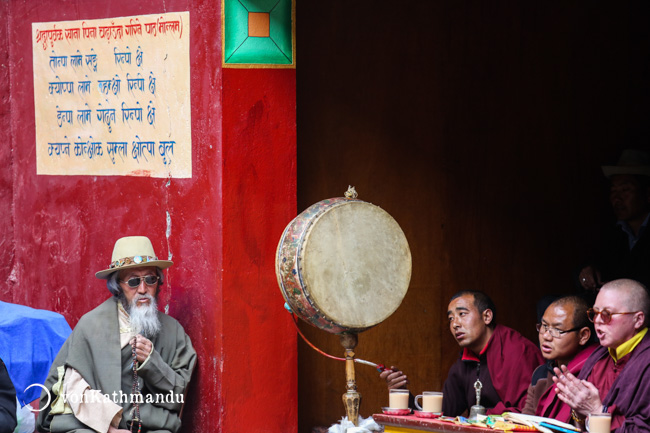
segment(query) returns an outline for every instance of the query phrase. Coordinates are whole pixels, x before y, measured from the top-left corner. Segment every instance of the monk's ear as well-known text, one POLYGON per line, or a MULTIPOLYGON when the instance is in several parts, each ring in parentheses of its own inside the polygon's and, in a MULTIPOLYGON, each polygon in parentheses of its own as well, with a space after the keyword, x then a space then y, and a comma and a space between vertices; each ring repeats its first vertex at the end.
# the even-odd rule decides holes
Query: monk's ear
POLYGON ((591 330, 587 327, 582 327, 584 328, 580 329, 578 333, 579 337, 579 345, 583 346, 587 344, 590 339, 591 335, 591 330))
POLYGON ((634 322, 635 330, 639 330, 645 326, 645 315, 643 311, 640 311, 634 314, 634 322))
POLYGON ((485 309, 482 314, 484 322, 487 326, 490 326, 492 322, 493 318, 493 313, 491 309, 485 309))

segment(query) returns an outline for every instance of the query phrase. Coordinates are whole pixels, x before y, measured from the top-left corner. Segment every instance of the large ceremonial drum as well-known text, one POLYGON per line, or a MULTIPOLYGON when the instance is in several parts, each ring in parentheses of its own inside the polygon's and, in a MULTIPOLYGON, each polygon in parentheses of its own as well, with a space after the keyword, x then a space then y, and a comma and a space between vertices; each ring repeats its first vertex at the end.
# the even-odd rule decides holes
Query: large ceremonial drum
POLYGON ((276 272, 280 288, 287 303, 296 315, 317 327, 332 333, 359 332, 369 328, 385 320, 398 308, 408 289, 411 275, 411 256, 406 237, 397 223, 390 215, 379 207, 360 200, 344 198, 333 198, 316 203, 297 216, 284 230, 278 246, 276 258, 276 272))

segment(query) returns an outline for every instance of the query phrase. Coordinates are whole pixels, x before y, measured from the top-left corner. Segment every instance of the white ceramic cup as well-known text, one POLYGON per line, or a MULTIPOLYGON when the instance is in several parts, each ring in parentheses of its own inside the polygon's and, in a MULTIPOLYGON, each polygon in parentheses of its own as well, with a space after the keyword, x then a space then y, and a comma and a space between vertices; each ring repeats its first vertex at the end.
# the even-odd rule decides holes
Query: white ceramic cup
POLYGON ((593 413, 588 416, 586 423, 587 431, 591 433, 610 433, 611 423, 611 413, 593 413))
POLYGON ((438 413, 442 413, 442 407, 443 393, 441 392, 425 391, 420 395, 415 396, 415 406, 421 411, 425 412, 438 413), (422 407, 418 403, 418 399, 422 399, 422 407))
POLYGON ((392 409, 408 409, 409 397, 409 391, 405 389, 389 389, 389 407, 392 409))

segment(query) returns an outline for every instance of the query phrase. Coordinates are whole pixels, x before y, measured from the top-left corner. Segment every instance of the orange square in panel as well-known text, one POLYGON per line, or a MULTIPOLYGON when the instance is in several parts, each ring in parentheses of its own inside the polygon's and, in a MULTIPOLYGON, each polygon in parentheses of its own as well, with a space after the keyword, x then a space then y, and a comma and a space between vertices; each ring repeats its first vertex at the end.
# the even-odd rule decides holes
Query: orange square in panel
POLYGON ((248 17, 248 36, 253 37, 270 37, 270 13, 265 13, 249 12, 248 17))

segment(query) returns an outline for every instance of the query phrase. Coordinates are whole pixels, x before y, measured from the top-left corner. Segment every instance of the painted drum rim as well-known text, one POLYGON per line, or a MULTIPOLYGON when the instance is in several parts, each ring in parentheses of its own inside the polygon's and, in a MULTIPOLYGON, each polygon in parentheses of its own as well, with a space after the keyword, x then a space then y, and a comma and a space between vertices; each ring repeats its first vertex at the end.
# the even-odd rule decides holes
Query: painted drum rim
POLYGON ((320 201, 312 205, 299 214, 288 224, 283 233, 276 251, 276 274, 283 297, 293 312, 302 319, 321 329, 332 333, 336 333, 362 331, 343 326, 331 320, 320 311, 316 309, 313 302, 304 286, 299 263, 299 256, 308 227, 313 224, 317 215, 321 214, 334 207, 352 201, 360 201, 360 200, 339 197, 320 201), (290 254, 283 254, 283 247, 290 249, 293 245, 297 248, 290 254), (283 263, 287 263, 287 259, 291 259, 294 264, 283 271, 283 263), (286 295, 291 291, 295 295, 303 298, 304 302, 286 295), (286 242, 288 236, 298 232, 299 236, 297 239, 294 235, 292 242, 286 242), (295 277, 293 282, 288 278, 286 270, 290 270, 295 277), (304 223, 304 229, 299 225, 304 223))

